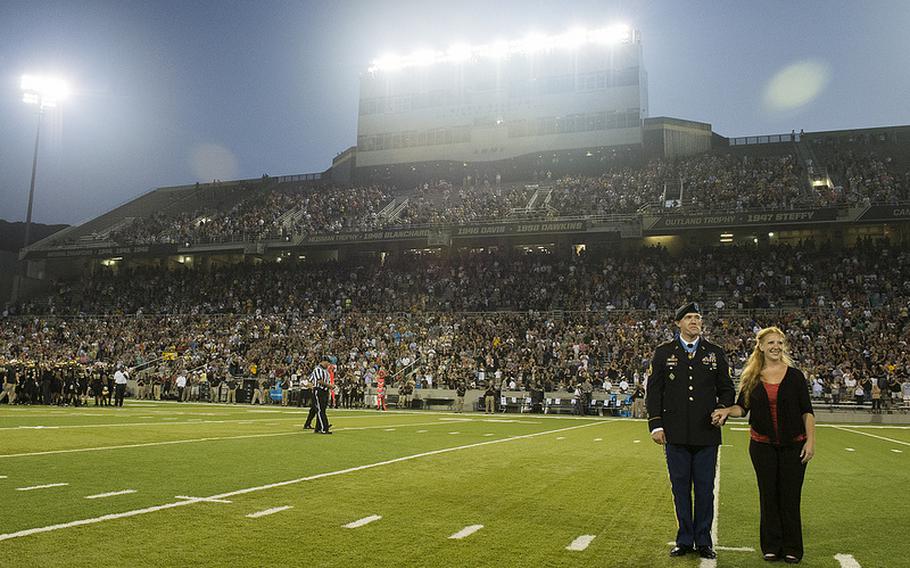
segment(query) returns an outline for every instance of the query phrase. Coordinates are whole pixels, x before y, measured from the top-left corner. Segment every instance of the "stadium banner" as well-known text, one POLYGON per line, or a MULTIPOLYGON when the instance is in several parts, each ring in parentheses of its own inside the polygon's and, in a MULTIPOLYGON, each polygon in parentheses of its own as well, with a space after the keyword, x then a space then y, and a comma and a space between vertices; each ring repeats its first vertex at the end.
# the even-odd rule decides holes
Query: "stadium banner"
POLYGON ((342 243, 353 242, 376 241, 414 239, 427 238, 430 234, 430 228, 421 228, 419 229, 399 229, 351 233, 307 235, 302 238, 301 244, 342 243))
POLYGON ((571 221, 528 221, 471 226, 460 226, 454 228, 453 237, 468 237, 492 235, 506 235, 552 233, 567 233, 584 231, 587 226, 585 220, 575 220, 571 221))
POLYGON ((31 250, 27 252, 26 259, 81 257, 94 257, 98 258, 122 256, 167 256, 177 254, 177 244, 153 244, 151 245, 140 245, 113 247, 74 249, 59 249, 31 250))
POLYGON ((910 204, 902 205, 880 205, 870 206, 857 217, 856 222, 871 221, 884 221, 891 220, 910 219, 910 204))
POLYGON ((726 228, 738 226, 784 225, 797 224, 805 224, 821 222, 832 222, 837 220, 838 208, 834 207, 815 209, 775 211, 689 214, 678 214, 644 218, 645 231, 651 232, 677 229, 700 228, 726 228))
POLYGON ((503 236, 525 234, 583 232, 587 227, 586 221, 580 220, 570 221, 528 221, 455 226, 441 231, 440 228, 398 229, 357 233, 349 233, 325 235, 310 235, 303 238, 300 244, 354 243, 358 242, 406 240, 413 239, 440 240, 447 239, 449 235, 453 238, 461 238, 481 236, 503 236))

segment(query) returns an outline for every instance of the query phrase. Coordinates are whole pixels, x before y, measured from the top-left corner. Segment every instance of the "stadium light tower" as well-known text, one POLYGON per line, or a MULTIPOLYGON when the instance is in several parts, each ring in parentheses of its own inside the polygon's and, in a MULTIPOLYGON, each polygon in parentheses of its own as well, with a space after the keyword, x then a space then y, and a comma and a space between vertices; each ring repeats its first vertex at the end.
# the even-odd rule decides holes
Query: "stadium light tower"
POLYGON ((58 103, 69 95, 69 87, 62 79, 29 75, 24 75, 21 79, 21 88, 23 92, 23 102, 32 105, 36 105, 38 110, 38 116, 32 168, 26 222, 24 248, 29 245, 34 193, 35 187, 41 120, 45 109, 56 107, 58 103))

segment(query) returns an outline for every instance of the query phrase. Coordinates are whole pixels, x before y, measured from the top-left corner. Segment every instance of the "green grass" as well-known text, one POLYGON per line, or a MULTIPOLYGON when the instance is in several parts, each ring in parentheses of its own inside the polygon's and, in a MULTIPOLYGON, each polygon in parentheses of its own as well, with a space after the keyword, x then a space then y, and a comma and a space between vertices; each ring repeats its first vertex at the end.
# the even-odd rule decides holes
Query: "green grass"
MULTIPOLYGON (((178 502, 175 496, 205 497, 229 493, 229 503, 198 502, 143 514, 0 541, 0 567, 199 566, 557 566, 664 567, 699 566, 698 558, 670 559, 666 554, 676 529, 663 453, 650 442, 643 421, 498 415, 336 411, 329 414, 337 434, 323 437, 300 431, 306 413, 293 409, 164 404, 130 405, 122 409, 0 407, 0 532, 4 534, 178 502), (447 449, 457 449, 241 494, 236 491, 447 449), (584 533, 597 536, 584 552, 564 550, 571 541, 584 533), (485 528, 458 542, 446 537, 473 523, 485 528), (356 529, 342 528, 343 524, 375 514, 383 519, 356 529), (281 505, 293 508, 255 520, 245 515, 281 505), (127 489, 137 492, 89 501, 84 496, 127 489), (23 492, 14 488, 53 483, 69 485, 23 492)), ((835 553, 850 553, 864 566, 910 566, 904 534, 910 522, 910 504, 904 495, 910 483, 910 447, 842 429, 820 427, 817 458, 810 465, 803 502, 806 555, 803 566, 836 567, 835 553)), ((718 545, 757 548, 757 492, 747 450, 748 433, 727 429, 721 455, 718 545)), ((758 553, 721 551, 717 566, 766 567, 758 553)), ((857 429, 862 432, 910 443, 908 429, 857 429)))

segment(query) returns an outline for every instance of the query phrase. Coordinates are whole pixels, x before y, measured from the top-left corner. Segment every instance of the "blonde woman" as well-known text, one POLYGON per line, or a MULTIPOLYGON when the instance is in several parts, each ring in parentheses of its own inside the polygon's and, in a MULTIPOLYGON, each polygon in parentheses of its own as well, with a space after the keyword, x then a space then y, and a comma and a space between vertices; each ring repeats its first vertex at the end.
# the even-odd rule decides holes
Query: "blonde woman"
POLYGON ((714 425, 722 425, 729 416, 740 417, 748 414, 751 428, 750 454, 759 487, 761 516, 760 525, 760 541, 764 559, 768 561, 783 559, 789 563, 799 563, 803 555, 803 545, 800 512, 801 491, 807 464, 815 455, 815 420, 804 373, 792 366, 785 335, 778 327, 767 327, 757 333, 755 347, 741 375, 738 399, 735 405, 717 410, 711 415, 714 425))

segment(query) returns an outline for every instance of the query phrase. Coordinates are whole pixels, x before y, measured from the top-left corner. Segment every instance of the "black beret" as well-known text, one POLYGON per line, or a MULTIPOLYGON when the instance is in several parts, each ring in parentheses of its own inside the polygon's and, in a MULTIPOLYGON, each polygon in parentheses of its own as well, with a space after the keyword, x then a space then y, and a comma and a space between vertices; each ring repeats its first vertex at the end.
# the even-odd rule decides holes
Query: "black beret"
POLYGON ((693 313, 701 314, 701 310, 699 304, 695 302, 688 302, 679 307, 675 312, 674 321, 679 322, 686 314, 693 313))

